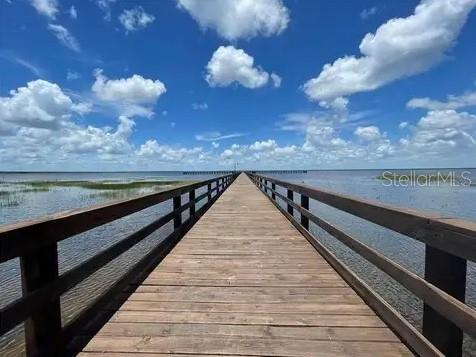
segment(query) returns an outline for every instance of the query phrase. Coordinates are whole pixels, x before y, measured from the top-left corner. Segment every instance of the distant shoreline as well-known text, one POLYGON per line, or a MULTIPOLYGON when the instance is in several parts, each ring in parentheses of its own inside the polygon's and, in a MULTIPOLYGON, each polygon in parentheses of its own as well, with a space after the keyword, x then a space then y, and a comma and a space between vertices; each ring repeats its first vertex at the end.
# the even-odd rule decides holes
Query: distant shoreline
MULTIPOLYGON (((221 171, 233 171, 235 170, 218 169, 214 170, 155 170, 147 171, 149 170, 126 171, 0 171, 0 174, 47 174, 70 173, 83 173, 87 174, 108 173, 170 173, 181 174, 184 172, 204 172, 202 173, 221 171)), ((476 167, 428 167, 422 168, 411 167, 407 168, 360 168, 338 169, 250 169, 236 170, 239 171, 269 171, 267 172, 276 171, 294 171, 298 170, 315 172, 322 171, 370 171, 393 170, 400 170, 398 171, 407 170, 476 170, 476 167)))

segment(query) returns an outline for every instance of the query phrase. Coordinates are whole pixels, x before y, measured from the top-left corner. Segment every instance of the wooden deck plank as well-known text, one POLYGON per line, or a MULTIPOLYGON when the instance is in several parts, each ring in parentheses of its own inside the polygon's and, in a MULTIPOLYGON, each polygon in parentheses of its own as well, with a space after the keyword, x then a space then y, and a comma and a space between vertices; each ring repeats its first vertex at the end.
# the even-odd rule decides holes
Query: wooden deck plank
POLYGON ((137 323, 150 322, 175 323, 198 323, 221 324, 258 325, 306 326, 312 326, 353 327, 384 327, 385 325, 380 319, 373 314, 353 315, 326 315, 303 313, 286 314, 280 313, 258 313, 253 311, 249 312, 197 312, 169 311, 165 312, 161 311, 140 311, 120 310, 111 318, 111 322, 133 322, 137 323))
POLYGON ((398 342, 398 340, 392 332, 387 328, 351 327, 315 327, 283 326, 247 325, 191 324, 149 323, 142 323, 140 330, 135 323, 110 323, 105 326, 101 332, 101 336, 134 336, 138 337, 143 336, 144 333, 149 336, 201 336, 205 334, 209 336, 244 336, 260 338, 275 337, 290 339, 323 340, 358 341, 377 341, 398 342))
POLYGON ((164 260, 143 282, 84 349, 80 356, 86 357, 99 356, 119 357, 137 354, 143 357, 192 355, 249 356, 265 355, 272 356, 408 356, 412 354, 348 285, 310 245, 302 236, 258 190, 245 175, 241 175, 217 201, 164 260))
POLYGON ((277 356, 365 356, 373 355, 382 356, 408 356, 408 351, 401 343, 385 342, 310 340, 274 338, 259 338, 243 336, 235 337, 212 337, 205 333, 200 336, 143 336, 139 337, 133 336, 96 336, 87 347, 92 351, 106 351, 120 352, 169 353, 210 354, 215 355, 228 354, 232 355, 277 356))

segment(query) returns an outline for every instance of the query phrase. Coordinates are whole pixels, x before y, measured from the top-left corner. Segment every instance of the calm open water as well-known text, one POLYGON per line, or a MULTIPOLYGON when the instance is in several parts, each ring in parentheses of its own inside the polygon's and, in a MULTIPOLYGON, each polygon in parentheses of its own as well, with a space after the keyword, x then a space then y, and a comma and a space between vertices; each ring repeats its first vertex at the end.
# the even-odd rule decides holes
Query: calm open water
MULTIPOLYGON (((353 170, 349 171, 310 171, 305 174, 279 174, 279 178, 367 199, 380 201, 398 206, 442 213, 447 215, 476 221, 476 186, 431 185, 426 187, 408 187, 384 186, 384 181, 375 179, 383 170, 353 170)), ((373 247, 410 270, 422 276, 424 271, 424 245, 411 239, 320 203, 311 201, 311 209, 314 213, 331 222, 361 241, 373 247)), ((166 202, 117 221, 76 236, 59 243, 60 271, 64 272, 109 246, 171 209, 170 204, 166 202)), ((405 289, 317 227, 310 225, 314 234, 339 257, 395 307, 410 321, 419 327, 421 323, 422 302, 405 289)), ((71 187, 54 188, 47 192, 33 192, 24 194, 20 205, 0 208, 0 224, 41 216, 64 210, 88 206, 106 200, 103 196, 92 194, 91 190, 71 187)), ((80 309, 114 282, 111 277, 118 278, 124 271, 124 265, 131 265, 171 231, 171 225, 163 227, 128 252, 111 263, 62 297, 63 320, 68 321, 78 313, 80 309)), ((9 187, 8 182, 47 180, 121 180, 128 181, 140 179, 155 180, 202 180, 210 176, 185 176, 178 172, 141 172, 137 173, 0 173, 0 186, 9 187)), ((0 308, 21 296, 18 259, 0 265, 0 308)), ((0 340, 0 356, 23 354, 22 331, 20 327, 0 340)), ((476 307, 476 266, 471 263, 468 270, 467 301, 471 306, 476 307)), ((476 342, 466 337, 465 350, 467 356, 476 355, 476 342)), ((476 169, 454 170, 457 176, 464 170, 470 173, 465 175, 476 182, 476 169)), ((423 170, 419 173, 432 174, 435 170, 423 170)), ((446 173, 450 170, 439 170, 446 173)))

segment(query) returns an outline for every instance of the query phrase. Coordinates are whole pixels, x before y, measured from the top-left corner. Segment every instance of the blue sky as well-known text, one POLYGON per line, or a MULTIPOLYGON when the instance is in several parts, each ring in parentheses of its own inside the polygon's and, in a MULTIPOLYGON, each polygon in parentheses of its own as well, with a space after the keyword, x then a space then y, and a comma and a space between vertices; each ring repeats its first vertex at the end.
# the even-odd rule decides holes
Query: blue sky
POLYGON ((236 162, 240 168, 312 168, 467 167, 476 165, 476 46, 475 0, 365 1, 193 0, 148 1, 94 0, 83 1, 27 0, 0 0, 0 170, 158 170, 231 168, 236 162))

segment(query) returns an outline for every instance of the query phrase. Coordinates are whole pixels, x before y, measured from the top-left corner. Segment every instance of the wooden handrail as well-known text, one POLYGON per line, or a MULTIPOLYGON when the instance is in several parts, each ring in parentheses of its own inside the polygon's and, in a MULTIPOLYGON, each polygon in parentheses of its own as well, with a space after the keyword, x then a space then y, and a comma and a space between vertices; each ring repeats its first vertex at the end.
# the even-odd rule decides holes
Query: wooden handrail
POLYGON ((446 314, 449 319, 471 336, 476 338, 476 311, 423 279, 412 272, 399 265, 367 245, 359 241, 327 221, 314 215, 309 211, 278 192, 271 189, 277 196, 298 211, 302 216, 307 218, 344 244, 393 278, 436 310, 442 314, 446 314))
POLYGON ((272 201, 281 212, 302 234, 315 249, 362 298, 368 306, 374 310, 376 314, 382 318, 411 350, 420 356, 431 357, 444 357, 444 355, 413 326, 407 321, 389 304, 368 285, 364 280, 359 277, 349 268, 344 264, 327 248, 310 234, 308 230, 301 225, 295 218, 278 204, 277 201, 272 201))
POLYGON ((62 212, 36 219, 23 221, 16 223, 0 225, 0 263, 24 255, 37 249, 42 246, 46 246, 105 224, 178 196, 207 185, 216 181, 234 175, 228 175, 179 187, 169 190, 128 199, 116 201, 111 203, 99 204, 84 208, 62 212))
MULTIPOLYGON (((466 259, 473 256, 476 243, 476 223, 440 217, 363 200, 272 178, 248 173, 252 180, 298 228, 309 236, 309 220, 396 280, 425 302, 423 333, 443 354, 455 356, 461 355, 463 331, 476 338, 476 311, 464 303, 464 294, 466 271, 466 259), (316 216, 309 211, 309 197, 316 200, 396 231, 427 243, 425 279, 409 271, 325 220, 316 216), (449 236, 445 235, 445 244, 438 244, 443 241, 437 235, 438 249, 430 246, 433 237, 414 236, 416 232, 434 230, 444 225, 444 232, 450 232, 449 236), (452 255, 455 249, 439 250, 452 244, 461 237, 465 241, 461 244, 454 243, 459 248, 466 247, 470 250, 461 256, 452 255), (455 277, 454 281, 439 279, 441 273, 445 274, 445 270, 452 272, 455 277), (293 192, 298 192, 301 196, 301 206, 293 200, 293 192), (276 190, 276 185, 287 189, 287 195, 282 194, 276 190), (294 210, 299 211, 301 218, 300 223, 293 216, 294 210), (276 196, 285 203, 287 210, 281 207, 277 201, 276 196), (424 229, 418 226, 424 224, 424 229), (435 269, 438 273, 430 272, 435 269)), ((408 324, 403 324, 400 320, 404 318, 379 303, 380 314, 400 334, 413 349, 424 351, 427 340, 422 336, 415 340, 415 333, 409 330, 408 324)), ((363 297, 372 300, 371 305, 377 301, 378 294, 368 290, 363 297)), ((317 243, 312 243, 319 250, 326 249, 322 244, 313 239, 317 243)), ((349 283, 355 282, 353 277, 349 283)), ((362 290, 362 284, 357 283, 362 290)))
POLYGON ((25 320, 26 351, 28 356, 46 355, 51 356, 62 355, 67 345, 81 327, 91 319, 93 310, 106 303, 121 289, 144 273, 150 267, 159 262, 233 181, 237 175, 232 174, 183 186, 163 192, 72 211, 65 212, 35 220, 0 226, 0 262, 20 256, 23 296, 0 310, 0 336, 25 320), (58 272, 58 263, 57 242, 67 238, 165 201, 172 199, 174 203, 172 211, 164 215, 61 275, 58 272), (174 220, 174 231, 158 244, 108 289, 100 295, 93 304, 82 311, 74 320, 63 327, 61 321, 60 296, 108 263, 131 248, 161 227, 174 220), (182 223, 181 217, 185 209, 190 211, 189 219, 182 223), (195 197, 195 191, 203 187, 207 188, 204 193, 195 197), (182 205, 181 196, 188 193, 189 201, 182 205), (208 200, 197 210, 195 205, 204 199, 208 200))
POLYGON ((254 175, 277 185, 326 204, 338 209, 420 241, 424 243, 459 257, 476 262, 476 222, 468 221, 436 214, 422 212, 417 210, 394 207, 394 206, 336 193, 317 188, 276 179, 268 176, 254 175))

